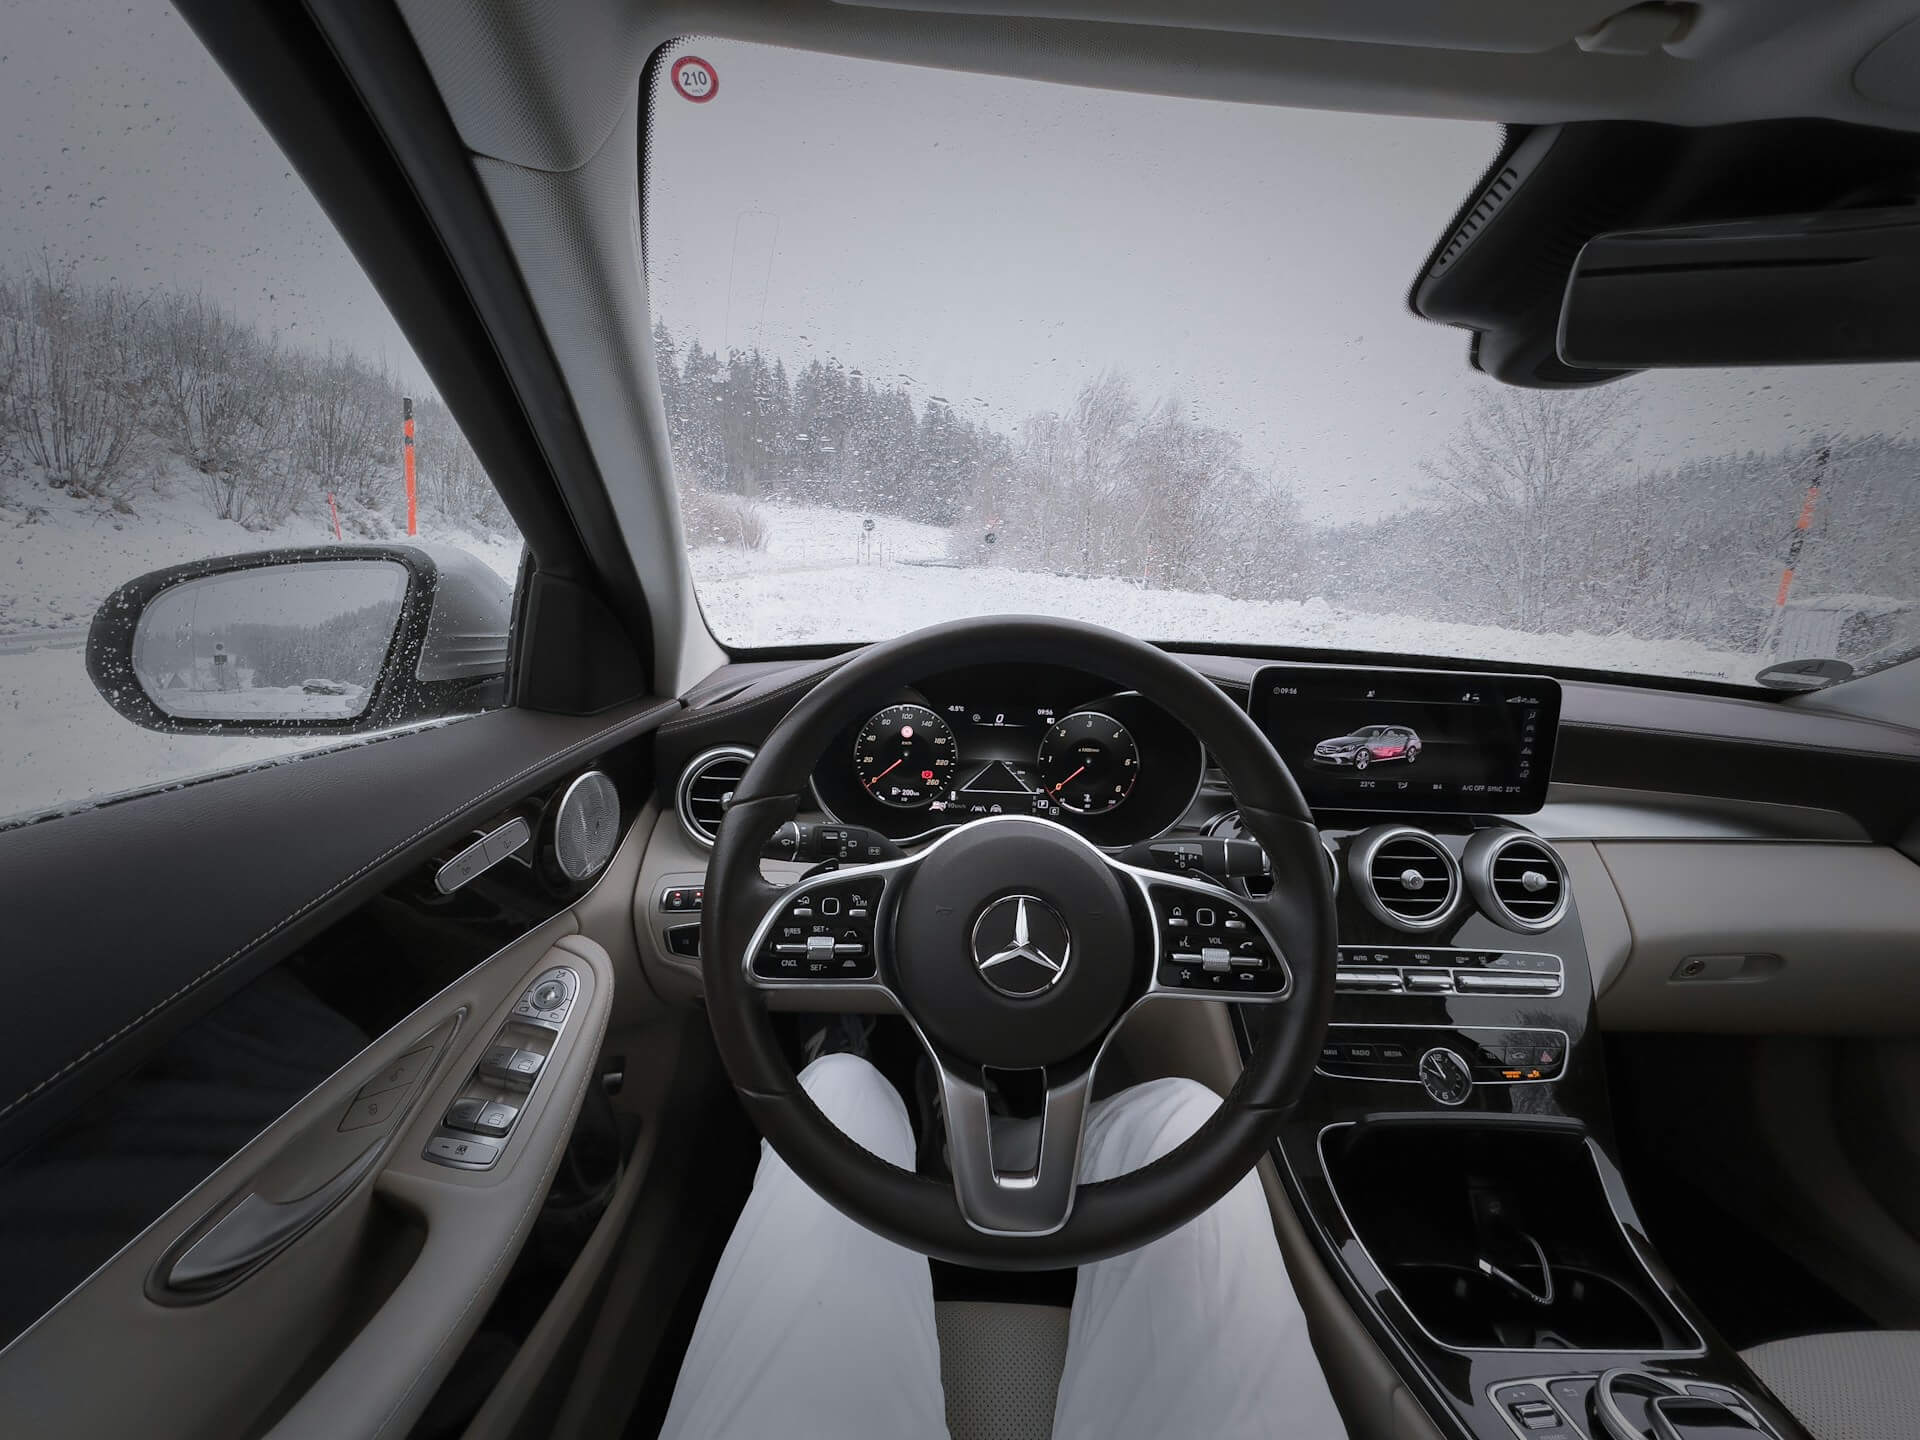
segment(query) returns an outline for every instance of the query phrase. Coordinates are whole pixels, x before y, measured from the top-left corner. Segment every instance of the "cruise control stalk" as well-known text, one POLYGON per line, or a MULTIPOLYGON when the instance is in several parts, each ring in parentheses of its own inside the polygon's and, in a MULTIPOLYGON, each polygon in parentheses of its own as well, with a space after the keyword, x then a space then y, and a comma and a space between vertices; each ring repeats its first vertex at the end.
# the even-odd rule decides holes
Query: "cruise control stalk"
POLYGON ((1118 858, 1132 865, 1176 873, 1195 874, 1222 881, 1234 878, 1248 878, 1270 874, 1270 867, 1265 851, 1256 841, 1210 837, 1190 840, 1141 842, 1123 851, 1118 858))
POLYGON ((763 849, 766 858, 809 864, 821 862, 864 863, 902 858, 906 852, 889 838, 870 828, 837 824, 817 824, 789 821, 776 830, 763 849))

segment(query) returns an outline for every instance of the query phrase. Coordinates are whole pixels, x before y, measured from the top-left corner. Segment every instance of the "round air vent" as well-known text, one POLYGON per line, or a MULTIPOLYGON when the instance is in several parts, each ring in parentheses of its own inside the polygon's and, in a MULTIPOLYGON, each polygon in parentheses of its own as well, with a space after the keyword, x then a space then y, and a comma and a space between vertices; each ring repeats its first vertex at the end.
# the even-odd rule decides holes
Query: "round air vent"
POLYGON ((696 842, 710 848, 714 843, 725 809, 754 755, 753 751, 738 746, 725 746, 708 750, 695 757, 682 773, 678 786, 677 807, 683 826, 696 842))
POLYGON ((1541 932, 1558 923, 1565 911, 1569 889, 1566 873, 1556 853, 1540 840, 1519 830, 1489 830, 1476 833, 1469 842, 1462 861, 1467 883, 1479 907, 1503 927, 1524 932, 1541 932))
MULTIPOLYGON (((1207 824, 1204 833, 1211 838, 1249 840, 1254 838, 1242 823, 1239 810, 1230 810, 1215 817, 1207 824)), ((1273 884, 1270 874, 1266 876, 1233 879, 1229 886, 1252 897, 1262 897, 1271 893, 1273 884)), ((1340 885, 1340 869, 1331 843, 1322 836, 1322 845, 1326 860, 1329 884, 1332 891, 1337 895, 1340 885)))
POLYGON ((554 848, 557 865, 567 878, 579 883, 597 874, 610 861, 620 837, 620 803, 616 785, 605 773, 595 770, 580 775, 566 788, 554 812, 554 848))
POLYGON ((1373 915, 1392 927, 1409 932, 1431 931, 1445 923, 1455 910, 1461 888, 1461 869, 1449 849, 1431 833, 1409 827, 1387 826, 1366 831, 1349 843, 1348 856, 1356 892, 1373 915))

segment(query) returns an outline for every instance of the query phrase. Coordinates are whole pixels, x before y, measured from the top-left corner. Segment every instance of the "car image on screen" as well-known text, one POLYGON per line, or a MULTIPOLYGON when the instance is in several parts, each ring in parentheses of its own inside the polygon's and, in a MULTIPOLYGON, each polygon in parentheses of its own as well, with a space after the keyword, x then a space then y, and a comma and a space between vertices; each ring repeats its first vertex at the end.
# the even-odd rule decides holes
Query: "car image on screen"
POLYGON ((1391 761, 1416 762, 1423 745, 1417 733, 1404 726, 1370 725, 1361 727, 1347 735, 1323 740, 1314 746, 1313 759, 1316 764, 1365 770, 1372 764, 1391 761))

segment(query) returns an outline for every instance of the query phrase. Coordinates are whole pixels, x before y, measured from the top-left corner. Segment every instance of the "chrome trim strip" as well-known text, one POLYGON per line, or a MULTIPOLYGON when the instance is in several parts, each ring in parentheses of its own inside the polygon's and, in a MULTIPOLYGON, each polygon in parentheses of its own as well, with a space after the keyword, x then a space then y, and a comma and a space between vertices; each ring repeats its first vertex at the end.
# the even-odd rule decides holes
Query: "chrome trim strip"
MULTIPOLYGON (((1552 962, 1539 970, 1513 972, 1521 976, 1533 976, 1551 971, 1558 977, 1554 990, 1485 991, 1459 990, 1456 982, 1453 989, 1428 991, 1413 989, 1391 992, 1409 995, 1468 996, 1477 994, 1484 997, 1514 999, 1546 999, 1564 996, 1566 967, 1563 957, 1555 953, 1502 949, 1498 953, 1552 962)), ((1375 967, 1375 962, 1360 957, 1360 952, 1374 953, 1411 954, 1427 950, 1480 950, 1494 947, 1450 945, 1418 946, 1340 944, 1337 948, 1339 966, 1360 965, 1375 967)), ((1498 974, 1503 972, 1484 970, 1480 967, 1461 967, 1435 960, 1426 962, 1396 962, 1395 972, 1404 980, 1409 971, 1443 971, 1451 978, 1462 972, 1498 974)), ((1379 991, 1342 990, 1336 978, 1336 993, 1383 993, 1379 991)))
POLYGON ((1339 1121, 1324 1126, 1314 1139, 1322 1177, 1352 1241, 1414 1327, 1432 1344, 1453 1354, 1541 1354, 1564 1355, 1599 1354, 1613 1355, 1630 1354, 1697 1356, 1706 1354, 1706 1343, 1648 1266, 1613 1201, 1600 1165, 1597 1146, 1590 1136, 1581 1136, 1594 1167, 1595 1179, 1629 1253, 1640 1264, 1651 1287, 1695 1340, 1694 1348, 1683 1350, 1673 1348, 1623 1351, 1616 1349, 1478 1346, 1468 1347, 1450 1345, 1433 1335, 1377 1263, 1352 1222, 1326 1164, 1324 1141, 1331 1131, 1350 1128, 1359 1122, 1339 1121))

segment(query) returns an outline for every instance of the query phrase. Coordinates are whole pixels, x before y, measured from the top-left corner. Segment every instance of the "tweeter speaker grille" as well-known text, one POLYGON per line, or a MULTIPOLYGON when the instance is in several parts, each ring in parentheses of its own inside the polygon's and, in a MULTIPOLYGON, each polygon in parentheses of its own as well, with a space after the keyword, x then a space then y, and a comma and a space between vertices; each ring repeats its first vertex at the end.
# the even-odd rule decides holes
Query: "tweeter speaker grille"
POLYGON ((605 773, 595 770, 580 775, 566 788, 555 811, 554 840, 556 860, 565 877, 576 882, 586 880, 602 870, 613 855, 619 836, 620 808, 617 788, 605 773))

